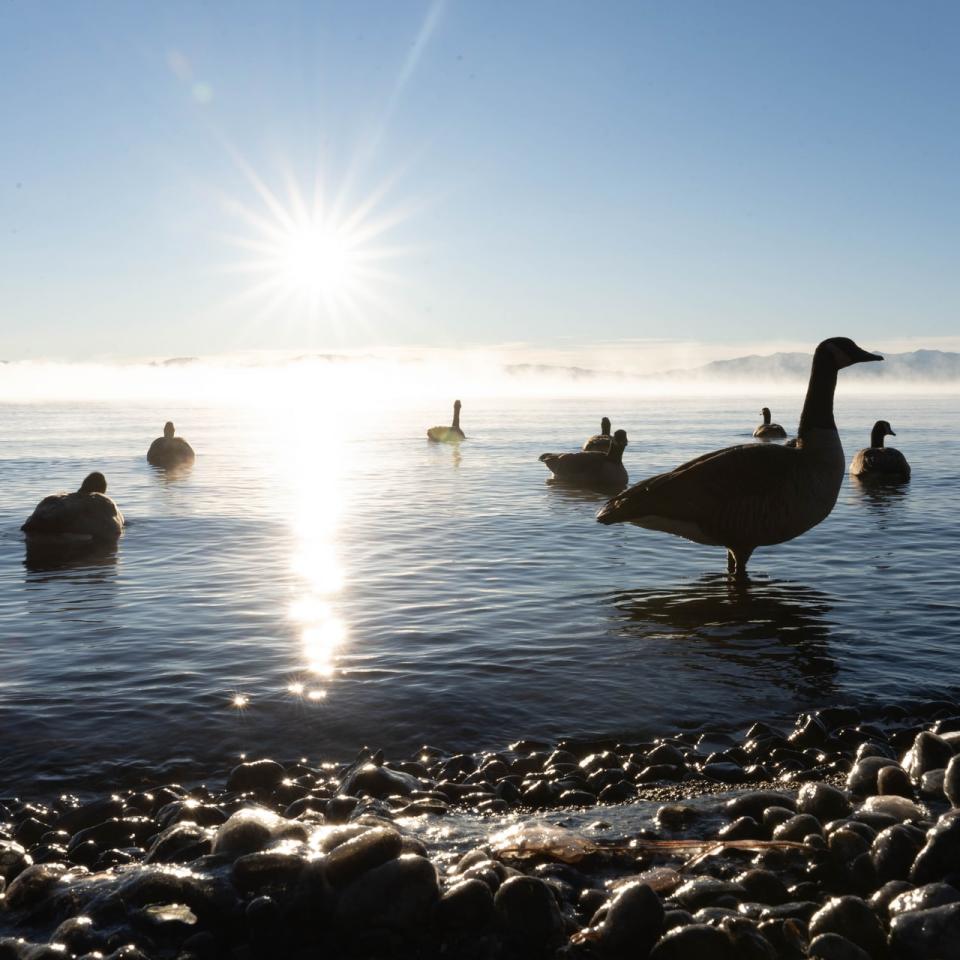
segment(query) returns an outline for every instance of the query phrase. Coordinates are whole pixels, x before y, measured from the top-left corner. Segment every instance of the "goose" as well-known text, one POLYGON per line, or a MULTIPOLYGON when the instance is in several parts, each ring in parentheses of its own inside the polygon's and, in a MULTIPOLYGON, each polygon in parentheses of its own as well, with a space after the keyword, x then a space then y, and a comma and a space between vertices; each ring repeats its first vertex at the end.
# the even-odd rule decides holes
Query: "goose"
POLYGON ((786 438, 787 434, 782 426, 771 422, 771 410, 767 407, 763 407, 761 411, 763 418, 763 424, 757 426, 753 433, 754 438, 774 439, 786 438))
POLYGON ((170 468, 194 462, 195 453, 189 443, 182 438, 174 436, 175 430, 174 424, 169 421, 164 425, 163 436, 153 441, 147 453, 147 461, 154 466, 165 468, 170 468))
POLYGON ((460 427, 459 421, 460 417, 461 402, 458 398, 454 403, 453 412, 453 420, 451 426, 435 426, 428 429, 427 435, 430 440, 441 442, 458 442, 465 439, 465 435, 460 427))
POLYGON ((103 474, 96 471, 87 475, 77 493, 50 495, 41 501, 20 529, 29 536, 52 536, 72 540, 114 540, 121 535, 125 520, 113 500, 106 496, 107 483, 103 474))
POLYGON ((888 421, 880 420, 875 423, 871 433, 870 447, 860 450, 854 457, 850 469, 852 475, 861 479, 883 479, 905 481, 910 479, 911 469, 904 455, 897 449, 884 447, 884 436, 897 436, 888 421))
POLYGON ((611 425, 609 418, 603 417, 601 421, 601 429, 599 434, 591 436, 588 440, 585 441, 581 449, 583 452, 596 451, 605 453, 609 449, 611 437, 610 431, 611 425))
POLYGON ((628 484, 628 474, 622 463, 623 452, 628 443, 626 432, 621 429, 614 433, 606 453, 595 450, 561 454, 543 453, 539 458, 553 474, 555 480, 571 483, 580 486, 610 490, 621 490, 628 484))
POLYGON ((760 443, 738 445, 700 456, 666 473, 643 480, 612 499, 598 512, 597 520, 604 524, 627 522, 680 536, 698 543, 726 547, 729 573, 745 577, 748 559, 757 547, 781 543, 799 536, 827 518, 836 502, 845 472, 845 459, 833 415, 833 401, 838 371, 855 363, 884 359, 864 350, 848 338, 836 337, 821 341, 814 353, 809 384, 794 447, 760 443))

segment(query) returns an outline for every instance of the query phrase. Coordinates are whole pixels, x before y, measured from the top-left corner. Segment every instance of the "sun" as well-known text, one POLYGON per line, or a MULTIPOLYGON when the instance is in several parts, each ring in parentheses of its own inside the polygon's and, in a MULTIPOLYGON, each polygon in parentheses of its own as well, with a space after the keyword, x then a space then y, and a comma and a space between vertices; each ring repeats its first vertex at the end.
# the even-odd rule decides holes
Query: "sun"
POLYGON ((349 203, 345 188, 336 193, 326 189, 318 176, 310 194, 291 176, 287 174, 285 195, 272 189, 247 164, 242 166, 247 179, 254 189, 257 203, 226 200, 227 211, 244 224, 244 230, 227 237, 231 244, 245 252, 245 258, 229 265, 228 270, 241 273, 247 279, 236 299, 260 302, 264 313, 272 319, 281 315, 301 321, 333 321, 345 326, 351 321, 366 320, 390 307, 386 288, 398 279, 386 266, 404 252, 399 246, 386 244, 387 235, 407 216, 398 209, 382 210, 387 187, 383 185, 357 202, 349 203))

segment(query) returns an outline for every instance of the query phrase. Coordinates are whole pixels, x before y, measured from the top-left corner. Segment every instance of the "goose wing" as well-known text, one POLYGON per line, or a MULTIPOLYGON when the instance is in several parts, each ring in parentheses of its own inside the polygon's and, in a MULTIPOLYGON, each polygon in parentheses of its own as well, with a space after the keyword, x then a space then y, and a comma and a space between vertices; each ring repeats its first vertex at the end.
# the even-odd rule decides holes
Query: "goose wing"
POLYGON ((706 527, 713 526, 711 521, 732 510, 736 513, 752 501, 774 496, 792 481, 800 449, 762 444, 745 444, 727 448, 700 456, 670 471, 639 482, 608 502, 596 518, 606 524, 656 517, 697 524, 706 527))

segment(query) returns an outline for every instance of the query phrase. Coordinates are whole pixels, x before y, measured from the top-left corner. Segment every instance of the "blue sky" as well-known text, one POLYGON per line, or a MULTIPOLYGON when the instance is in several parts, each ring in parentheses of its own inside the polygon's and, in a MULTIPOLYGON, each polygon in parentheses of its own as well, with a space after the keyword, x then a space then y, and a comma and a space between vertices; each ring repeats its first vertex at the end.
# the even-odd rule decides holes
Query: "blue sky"
POLYGON ((0 11, 0 130, 0 358, 173 356, 267 349, 285 350, 524 343, 541 348, 645 338, 728 342, 808 342, 841 332, 877 346, 889 339, 955 336, 960 295, 960 128, 956 122, 960 81, 960 7, 953 3, 482 2, 387 0, 380 2, 4 3, 0 11), (237 244, 258 234, 237 211, 267 214, 252 176, 289 206, 288 177, 308 196, 317 175, 348 212, 375 198, 368 222, 380 225, 367 246, 386 275, 359 284, 348 306, 310 308, 293 293, 278 303, 250 292, 262 275, 236 269, 249 255, 237 244))

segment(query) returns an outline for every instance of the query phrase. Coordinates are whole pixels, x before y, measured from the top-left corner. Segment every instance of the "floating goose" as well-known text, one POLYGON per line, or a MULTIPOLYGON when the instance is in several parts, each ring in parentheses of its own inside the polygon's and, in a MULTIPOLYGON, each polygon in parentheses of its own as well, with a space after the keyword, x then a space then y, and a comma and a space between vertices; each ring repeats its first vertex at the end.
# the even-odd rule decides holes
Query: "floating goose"
POLYGON ((833 402, 838 370, 859 362, 883 360, 881 356, 866 352, 849 339, 840 337, 822 341, 815 350, 808 389, 799 425, 797 446, 792 447, 770 444, 744 444, 705 454, 666 473, 641 481, 608 502, 596 516, 600 523, 633 522, 648 529, 671 533, 702 544, 724 546, 728 552, 728 571, 744 577, 748 560, 757 547, 780 543, 797 537, 828 517, 836 501, 845 471, 845 460, 833 415, 833 402))
POLYGON ((871 433, 870 447, 860 450, 854 457, 850 470, 852 475, 861 479, 882 479, 898 481, 910 480, 911 469, 904 455, 897 449, 884 447, 884 436, 897 436, 888 421, 880 420, 875 423, 871 433))
POLYGON ((460 427, 459 419, 460 415, 461 403, 459 399, 454 401, 452 426, 435 426, 428 429, 427 435, 430 440, 441 442, 458 442, 465 439, 465 435, 460 427))
POLYGON ((594 489, 607 490, 621 490, 628 484, 628 474, 622 463, 623 452, 628 442, 626 432, 621 429, 615 432, 606 452, 593 451, 559 454, 548 453, 542 454, 539 458, 553 474, 556 480, 594 489))
POLYGON ((601 421, 601 430, 599 434, 591 436, 588 440, 585 441, 581 449, 585 452, 594 451, 607 452, 610 446, 611 436, 610 432, 611 426, 609 418, 603 417, 601 421))
POLYGON ((169 421, 165 424, 163 435, 153 441, 147 453, 147 461, 154 466, 165 468, 170 468, 192 463, 195 458, 195 454, 189 443, 182 438, 174 436, 175 430, 174 424, 169 421))
POLYGON ((21 528, 29 536, 43 536, 77 540, 101 541, 114 540, 122 533, 124 519, 113 500, 105 495, 107 487, 106 479, 101 472, 93 472, 85 478, 79 490, 74 493, 48 496, 41 501, 21 528))
POLYGON ((764 422, 755 429, 753 433, 753 437, 767 439, 786 438, 787 434, 782 426, 771 422, 771 410, 767 407, 763 407, 761 411, 764 422))

